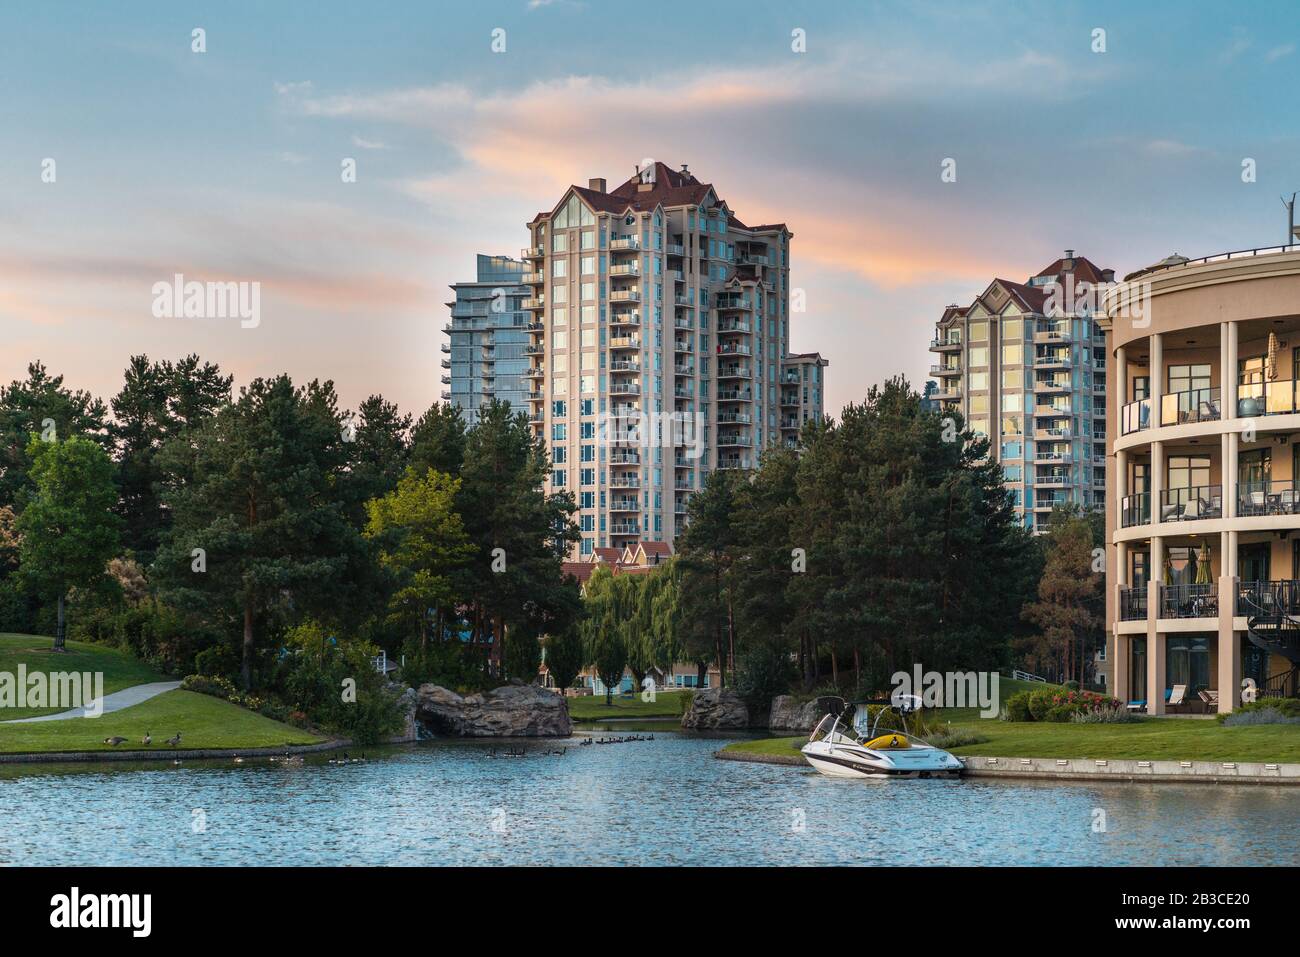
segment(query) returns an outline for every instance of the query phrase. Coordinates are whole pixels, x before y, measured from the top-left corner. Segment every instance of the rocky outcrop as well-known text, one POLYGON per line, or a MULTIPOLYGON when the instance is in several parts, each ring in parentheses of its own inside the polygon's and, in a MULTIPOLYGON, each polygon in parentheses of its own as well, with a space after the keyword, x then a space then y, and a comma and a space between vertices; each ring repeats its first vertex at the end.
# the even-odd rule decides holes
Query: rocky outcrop
POLYGON ((418 699, 418 694, 414 688, 406 687, 401 689, 399 700, 403 717, 402 730, 388 739, 388 743, 411 743, 417 741, 419 736, 417 719, 418 699))
POLYGON ((687 712, 683 716, 681 725, 684 729, 702 730, 740 729, 748 727, 750 722, 747 706, 737 693, 729 689, 719 688, 699 691, 694 694, 687 712))
POLYGON ((415 719, 430 732, 437 735, 480 737, 521 737, 568 736, 571 732, 571 723, 566 702, 562 696, 546 689, 530 685, 507 685, 484 693, 462 696, 438 685, 426 684, 418 688, 415 719))
POLYGON ((772 699, 768 725, 769 730, 784 730, 810 732, 825 714, 840 706, 839 699, 822 697, 799 703, 797 699, 789 695, 781 695, 772 699))

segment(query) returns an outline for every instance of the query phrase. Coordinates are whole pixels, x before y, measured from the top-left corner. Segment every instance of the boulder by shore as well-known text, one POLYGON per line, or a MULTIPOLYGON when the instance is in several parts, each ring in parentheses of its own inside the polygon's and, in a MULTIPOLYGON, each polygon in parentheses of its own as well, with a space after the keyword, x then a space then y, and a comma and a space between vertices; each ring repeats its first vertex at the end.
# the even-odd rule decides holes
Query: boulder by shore
POLYGON ((507 685, 482 693, 463 696, 438 685, 424 684, 416 692, 415 720, 432 734, 471 737, 565 737, 571 734, 572 726, 566 701, 560 694, 532 685, 507 685))
POLYGON ((749 712, 745 703, 735 691, 725 688, 710 688, 695 693, 681 723, 682 728, 692 730, 744 729, 750 726, 749 712))

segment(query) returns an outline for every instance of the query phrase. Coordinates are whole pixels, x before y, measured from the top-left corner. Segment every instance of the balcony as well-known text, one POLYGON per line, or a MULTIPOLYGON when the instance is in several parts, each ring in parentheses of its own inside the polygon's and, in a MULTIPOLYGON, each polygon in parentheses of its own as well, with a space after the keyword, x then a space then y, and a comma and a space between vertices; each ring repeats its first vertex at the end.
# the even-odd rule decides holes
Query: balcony
POLYGON ((640 460, 639 451, 632 449, 615 449, 610 452, 609 460, 611 464, 619 465, 622 464, 639 464, 640 460))
POLYGON ((640 325, 640 316, 639 312, 633 311, 624 311, 622 312, 614 312, 611 316, 611 325, 640 325))
POLYGON ((1161 397, 1161 426, 1168 426, 1207 421, 1217 421, 1221 414, 1220 392, 1219 388, 1203 388, 1167 394, 1161 397))
POLYGON ((719 367, 717 374, 717 379, 748 379, 752 377, 751 371, 748 367, 736 365, 738 366, 729 366, 719 367))
POLYGON ((1070 484, 1070 477, 1064 474, 1052 473, 1043 474, 1039 472, 1033 479, 1033 485, 1037 487, 1062 487, 1070 484))
POLYGON ((1071 451, 1067 449, 1063 450, 1041 450, 1037 452, 1034 457, 1035 463, 1042 464, 1065 464, 1071 461, 1071 451))
POLYGON ((695 394, 691 388, 682 386, 676 386, 673 391, 674 397, 682 399, 693 399, 695 394))
POLYGON ((640 238, 636 236, 620 236, 610 240, 609 248, 614 251, 627 250, 635 250, 640 248, 640 238))
POLYGON ((1297 388, 1297 380, 1276 380, 1271 382, 1242 385, 1238 387, 1238 415, 1244 418, 1300 412, 1300 393, 1297 388))
POLYGON ((688 341, 678 340, 674 340, 674 351, 677 352, 689 353, 693 351, 692 343, 688 341))
POLYGON ((1034 334, 1034 342, 1037 344, 1060 344, 1070 342, 1072 337, 1068 329, 1063 327, 1055 327, 1036 330, 1034 334))
POLYGON ((1287 480, 1241 483, 1238 487, 1238 516, 1281 515, 1300 514, 1300 490, 1297 486, 1297 480, 1287 480))
POLYGON ((1145 585, 1120 589, 1119 612, 1119 621, 1143 621, 1147 619, 1148 599, 1148 589, 1145 585))
POLYGON ((544 274, 539 272, 529 272, 522 275, 522 282, 526 285, 544 284, 544 274))
POLYGON ((524 378, 543 378, 545 375, 545 369, 544 364, 531 368, 524 373, 524 378))
POLYGON ((630 372, 637 373, 641 370, 639 360, 619 359, 611 360, 610 366, 611 372, 630 372))
POLYGON ((1035 369, 1050 369, 1067 370, 1071 368, 1071 360, 1068 353, 1063 355, 1057 354, 1036 355, 1034 362, 1035 369))
POLYGON ((440 345, 440 350, 444 353, 449 354, 451 350, 450 344, 445 343, 440 345))
POLYGON ((522 302, 523 308, 527 310, 540 310, 545 308, 545 297, 526 298, 522 302))
POLYGON ((1222 518, 1222 485, 1207 485, 1194 487, 1169 489, 1161 492, 1161 522, 1169 522, 1222 518))
POLYGON ((674 374, 680 376, 693 376, 695 372, 695 367, 687 364, 676 364, 674 367, 674 374))
POLYGON ((623 488, 640 488, 640 478, 637 472, 612 476, 609 483, 612 487, 623 488))
POLYGON ((747 296, 738 296, 724 293, 718 295, 717 306, 718 310, 750 310, 754 302, 747 296))
POLYGON ((641 391, 640 383, 633 381, 617 381, 611 383, 609 387, 609 393, 612 395, 639 395, 641 391))
POLYGON ((749 357, 753 354, 748 346, 734 343, 730 343, 718 346, 717 351, 718 355, 736 355, 749 357))
POLYGON ((1217 586, 1212 583, 1187 583, 1175 585, 1160 585, 1160 605, 1158 617, 1169 619, 1199 618, 1218 617, 1218 597, 1217 586))
POLYGON ((677 317, 674 322, 674 327, 683 330, 692 330, 694 325, 690 318, 682 317, 677 317))
POLYGON ((1150 492, 1144 492, 1123 497, 1121 501, 1121 527, 1126 528, 1150 523, 1150 492))
POLYGON ((640 535, 640 527, 638 523, 630 522, 626 522, 620 523, 616 522, 610 524, 610 533, 613 535, 640 535))
POLYGON ((719 388, 717 395, 717 401, 752 401, 752 394, 749 390, 725 389, 719 388))
POLYGON ((668 255, 681 256, 685 254, 684 246, 681 244, 668 243, 670 244, 666 244, 665 250, 668 255))
POLYGON ((611 289, 609 293, 608 297, 611 302, 640 302, 640 294, 638 289, 611 289))
POLYGON ((717 444, 721 447, 749 447, 753 444, 749 438, 738 435, 718 435, 717 444))
POLYGON ((526 260, 529 259, 542 258, 545 254, 544 246, 538 245, 523 248, 521 252, 521 258, 526 260))
POLYGON ((958 365, 932 365, 930 368, 930 374, 935 377, 958 376, 962 374, 962 368, 958 365))
POLYGON ((736 411, 723 411, 718 413, 717 420, 720 423, 727 423, 750 424, 752 417, 747 413, 736 411))
POLYGON ((1068 427, 1048 427, 1046 428, 1037 428, 1034 432, 1034 439, 1041 441, 1069 441, 1071 437, 1071 429, 1068 427))
POLYGON ((1052 377, 1054 378, 1036 379, 1033 386, 1033 391, 1038 394, 1070 392, 1072 388, 1072 384, 1069 377, 1052 377))
POLYGON ((748 322, 732 319, 724 319, 718 322, 717 327, 719 334, 729 333, 748 334, 752 331, 752 327, 748 322))
POLYGON ((641 346, 641 340, 637 337, 615 337, 610 339, 609 346, 612 349, 639 349, 641 346))
POLYGON ((1128 435, 1149 428, 1151 419, 1151 401, 1148 397, 1125 405, 1121 409, 1121 435, 1128 435))
POLYGON ((746 469, 750 468, 750 460, 748 456, 719 456, 717 468, 726 470, 737 469, 746 469))
POLYGON ((950 337, 943 339, 936 338, 932 340, 930 344, 930 351, 945 353, 948 352, 960 352, 962 348, 962 342, 960 337, 950 337))
POLYGON ((610 510, 617 512, 637 512, 641 510, 638 502, 635 498, 611 499, 610 506, 610 510))
POLYGON ((610 266, 608 271, 610 276, 616 277, 621 276, 634 276, 639 275, 639 264, 636 262, 629 263, 610 266))

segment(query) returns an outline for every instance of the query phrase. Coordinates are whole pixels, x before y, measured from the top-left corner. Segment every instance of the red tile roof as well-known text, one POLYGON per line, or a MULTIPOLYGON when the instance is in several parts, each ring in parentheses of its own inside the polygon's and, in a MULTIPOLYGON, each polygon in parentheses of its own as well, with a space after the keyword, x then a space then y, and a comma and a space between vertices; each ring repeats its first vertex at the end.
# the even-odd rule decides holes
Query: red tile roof
POLYGON ((1101 283, 1106 281, 1103 276, 1104 271, 1085 257, 1076 256, 1067 261, 1071 264, 1070 270, 1066 268, 1067 260, 1063 258, 1058 259, 1038 273, 1035 278, 1061 275, 1072 271, 1077 281, 1085 281, 1091 283, 1101 283))

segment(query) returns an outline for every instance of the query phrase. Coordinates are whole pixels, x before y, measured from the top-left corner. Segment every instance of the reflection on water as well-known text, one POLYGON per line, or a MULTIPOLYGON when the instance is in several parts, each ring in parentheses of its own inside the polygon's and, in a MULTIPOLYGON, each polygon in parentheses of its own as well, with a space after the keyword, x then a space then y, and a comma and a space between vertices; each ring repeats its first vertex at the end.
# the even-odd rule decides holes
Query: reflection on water
MULTIPOLYGON (((717 761, 710 756, 724 741, 646 728, 655 740, 580 746, 585 731, 566 742, 433 742, 369 753, 366 764, 330 765, 323 754, 289 767, 258 759, 166 765, 113 764, 30 767, 0 766, 0 800, 4 823, 0 863, 53 865, 362 864, 394 865, 693 864, 790 865, 837 864, 1092 864, 1294 864, 1300 861, 1300 836, 1290 824, 1294 793, 1282 788, 1233 786, 833 780, 792 767, 717 761), (1093 832, 1097 808, 1105 811, 1106 832, 1093 832), (198 807, 207 830, 193 832, 198 807), (525 750, 525 757, 503 756, 511 748, 525 750)), ((595 732, 615 736, 632 728, 595 732)))

